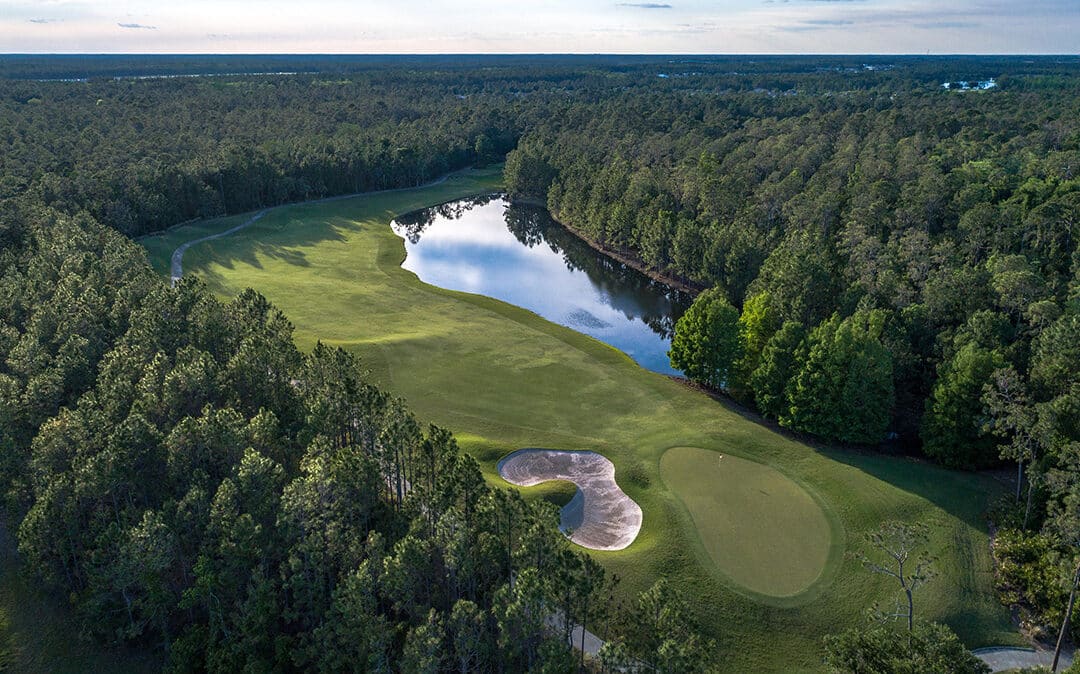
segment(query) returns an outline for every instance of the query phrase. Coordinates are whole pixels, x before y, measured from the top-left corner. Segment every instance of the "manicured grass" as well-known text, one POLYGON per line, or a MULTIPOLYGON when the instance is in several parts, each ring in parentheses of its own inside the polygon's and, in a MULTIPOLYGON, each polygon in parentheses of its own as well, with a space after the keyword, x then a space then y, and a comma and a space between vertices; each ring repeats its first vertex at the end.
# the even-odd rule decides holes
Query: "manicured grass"
MULTIPOLYGON (((627 356, 593 339, 543 320, 534 314, 491 299, 430 287, 399 267, 405 248, 387 225, 393 215, 498 187, 498 170, 462 173, 433 188, 273 210, 246 231, 190 248, 184 260, 185 272, 198 275, 224 298, 253 286, 286 312, 296 326, 295 341, 306 350, 319 340, 357 352, 377 383, 405 399, 420 418, 450 428, 494 483, 504 484, 494 471, 498 458, 522 446, 596 450, 613 460, 620 485, 645 511, 640 538, 626 550, 591 554, 622 579, 619 590, 627 598, 665 575, 691 599, 704 629, 717 639, 724 671, 813 671, 821 668, 821 636, 865 621, 865 610, 875 602, 891 605, 895 588, 841 552, 862 546, 862 536, 888 517, 927 522, 940 574, 917 599, 920 616, 948 621, 970 646, 1019 643, 1006 612, 994 599, 983 509, 1001 489, 990 478, 945 470, 913 460, 809 446, 763 427, 675 380, 639 369, 627 356), (660 459, 670 447, 697 447, 769 466, 804 489, 832 522, 833 561, 805 592, 783 599, 764 597, 734 582, 713 563, 689 510, 661 478, 660 459)), ((167 275, 170 252, 181 242, 230 227, 234 218, 180 228, 144 241, 156 269, 167 275)))
POLYGON ((518 488, 526 500, 537 499, 542 499, 552 503, 560 508, 569 503, 577 492, 577 487, 573 482, 558 480, 554 480, 532 486, 518 488))
POLYGON ((804 591, 820 577, 829 562, 837 563, 839 546, 833 547, 831 542, 841 534, 839 522, 831 522, 822 509, 806 491, 778 471, 766 465, 713 451, 690 447, 675 447, 666 451, 660 460, 661 477, 688 509, 704 547, 721 572, 735 583, 755 593, 771 597, 792 597, 804 591))

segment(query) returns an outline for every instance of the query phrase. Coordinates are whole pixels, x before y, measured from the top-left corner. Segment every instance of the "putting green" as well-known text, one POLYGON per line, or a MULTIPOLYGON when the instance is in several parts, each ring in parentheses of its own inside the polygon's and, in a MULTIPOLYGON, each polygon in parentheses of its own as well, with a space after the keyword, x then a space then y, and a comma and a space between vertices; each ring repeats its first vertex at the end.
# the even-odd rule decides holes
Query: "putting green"
POLYGON ((805 591, 821 576, 829 559, 832 537, 830 523, 823 510, 804 489, 772 467, 735 456, 693 447, 676 447, 665 452, 660 463, 661 477, 688 509, 704 548, 722 573, 735 583, 757 593, 775 597, 789 597, 805 591))
MULTIPOLYGON (((985 503, 1003 490, 990 477, 954 472, 903 458, 814 447, 776 433, 675 380, 638 368, 628 357, 591 338, 547 322, 535 314, 488 298, 431 287, 400 266, 406 250, 388 222, 403 212, 498 188, 501 175, 495 169, 458 173, 435 187, 274 209, 245 230, 189 248, 183 260, 185 273, 199 276, 224 299, 252 286, 280 307, 296 325, 295 340, 305 350, 319 340, 356 352, 375 382, 405 399, 421 420, 448 427, 496 485, 498 459, 521 447, 568 447, 599 452, 615 464, 618 484, 643 510, 642 528, 634 543, 624 550, 589 553, 620 578, 619 599, 628 602, 662 576, 692 599, 696 617, 708 635, 718 639, 725 671, 820 671, 823 635, 863 623, 868 606, 893 602, 896 589, 841 552, 859 546, 863 535, 890 517, 928 524, 939 576, 920 593, 922 617, 949 622, 971 646, 1018 642, 1006 609, 996 602, 985 522, 985 503), (829 563, 800 559, 804 591, 785 597, 758 592, 715 562, 706 549, 695 515, 661 474, 661 456, 672 446, 698 447, 772 466, 813 495, 833 525, 829 563)), ((167 276, 171 252, 183 242, 230 228, 250 215, 186 225, 142 240, 156 269, 167 276)), ((748 501, 738 507, 743 514, 764 506, 748 501)), ((554 494, 537 486, 526 492, 541 498, 554 494)))

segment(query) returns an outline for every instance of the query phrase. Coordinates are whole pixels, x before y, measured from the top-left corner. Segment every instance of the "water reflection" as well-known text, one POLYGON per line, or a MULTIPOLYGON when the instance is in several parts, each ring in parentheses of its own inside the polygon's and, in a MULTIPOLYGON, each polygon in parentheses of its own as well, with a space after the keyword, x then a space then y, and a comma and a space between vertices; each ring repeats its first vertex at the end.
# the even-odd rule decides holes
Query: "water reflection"
POLYGON ((691 301, 688 294, 670 288, 617 261, 600 254, 552 220, 543 208, 509 204, 503 196, 495 195, 456 201, 408 214, 393 223, 394 230, 406 240, 407 257, 402 266, 432 285, 490 296, 532 310, 547 319, 593 336, 625 352, 645 368, 664 373, 673 373, 666 354, 673 325, 691 301))

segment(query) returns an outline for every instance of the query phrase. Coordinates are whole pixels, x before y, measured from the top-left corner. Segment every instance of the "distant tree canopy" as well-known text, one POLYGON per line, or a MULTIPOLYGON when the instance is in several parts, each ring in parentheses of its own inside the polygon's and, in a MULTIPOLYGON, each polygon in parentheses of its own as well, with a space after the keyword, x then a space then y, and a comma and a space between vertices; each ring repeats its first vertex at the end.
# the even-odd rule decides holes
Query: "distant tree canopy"
POLYGON ((702 73, 695 89, 680 80, 657 85, 651 97, 631 88, 558 107, 525 130, 508 164, 507 184, 524 194, 548 183, 547 203, 554 216, 591 240, 636 256, 642 265, 711 288, 739 312, 740 349, 721 382, 706 361, 727 362, 730 343, 702 349, 701 316, 684 322, 672 354, 692 379, 720 386, 789 426, 827 438, 876 443, 894 429, 908 445, 925 444, 930 455, 948 465, 974 467, 997 462, 999 438, 992 436, 981 399, 992 370, 1008 364, 1025 374, 1038 335, 1077 310, 1077 236, 1080 232, 1080 132, 1074 112, 1080 78, 1074 71, 1056 88, 1027 87, 1038 77, 1002 76, 995 90, 960 92, 920 83, 906 64, 862 89, 852 72, 841 96, 810 75, 791 75, 789 87, 730 88, 711 95, 700 84, 725 80, 702 73), (789 364, 767 345, 787 321, 804 326, 806 343, 789 364), (846 358, 858 358, 866 376, 838 371, 846 358), (875 315, 873 333, 855 326, 875 315), (902 83, 893 76, 902 71, 912 78, 902 83))

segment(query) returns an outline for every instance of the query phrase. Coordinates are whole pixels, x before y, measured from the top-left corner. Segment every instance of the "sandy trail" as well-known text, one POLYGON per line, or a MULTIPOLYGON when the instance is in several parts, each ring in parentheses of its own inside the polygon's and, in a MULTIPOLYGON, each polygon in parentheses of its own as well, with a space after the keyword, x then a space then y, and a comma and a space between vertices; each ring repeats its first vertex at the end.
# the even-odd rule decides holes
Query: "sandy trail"
POLYGON ((571 540, 581 546, 596 550, 621 550, 629 546, 636 538, 641 528, 642 512, 641 507, 621 490, 615 480, 615 468, 612 462, 597 452, 542 449, 521 449, 502 459, 498 465, 499 474, 509 482, 521 486, 530 486, 551 480, 566 480, 574 483, 579 488, 572 500, 562 509, 560 527, 565 532, 569 531, 571 540))

